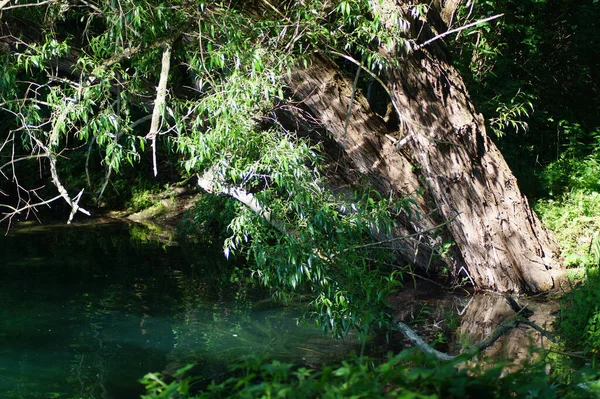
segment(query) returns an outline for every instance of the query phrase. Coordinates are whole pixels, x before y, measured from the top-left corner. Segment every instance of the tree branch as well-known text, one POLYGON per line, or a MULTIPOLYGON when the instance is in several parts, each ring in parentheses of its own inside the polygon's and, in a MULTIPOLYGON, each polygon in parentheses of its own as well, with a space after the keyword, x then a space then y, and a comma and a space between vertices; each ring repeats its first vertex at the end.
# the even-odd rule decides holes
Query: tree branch
POLYGON ((413 50, 418 50, 424 47, 433 42, 443 38, 451 34, 456 33, 469 28, 504 16, 504 14, 498 14, 493 16, 480 20, 474 22, 445 32, 430 39, 421 44, 416 46, 413 50))
POLYGON ((428 345, 414 330, 404 323, 394 319, 392 326, 393 329, 402 333, 421 350, 426 353, 432 355, 438 359, 444 361, 454 360, 459 356, 466 354, 465 360, 469 359, 491 346, 502 336, 511 330, 519 326, 519 324, 524 324, 534 329, 554 343, 559 342, 549 332, 536 324, 522 317, 518 314, 515 315, 502 323, 486 338, 462 354, 454 356, 437 350, 428 345))
POLYGON ((154 176, 157 176, 156 147, 156 137, 159 132, 161 124, 161 117, 164 111, 166 99, 166 89, 170 67, 171 47, 171 43, 167 42, 164 46, 161 72, 157 89, 157 94, 154 106, 150 130, 146 137, 146 139, 152 140, 153 164, 154 176))
POLYGON ((39 6, 56 2, 56 0, 50 0, 42 1, 38 3, 34 3, 18 4, 6 7, 6 4, 8 4, 10 0, 3 0, 0 4, 0 11, 3 10, 8 10, 18 8, 28 7, 39 6))
POLYGON ((4 217, 0 221, 1 222, 9 218, 12 218, 14 215, 19 214, 24 211, 29 209, 33 209, 39 206, 46 205, 59 199, 63 196, 59 194, 59 195, 48 200, 45 200, 38 203, 30 204, 30 203, 20 208, 16 208, 6 204, 0 204, 0 207, 4 207, 9 209, 12 211, 4 214, 4 217))
POLYGON ((424 352, 434 356, 438 359, 444 361, 449 361, 455 359, 456 356, 449 355, 445 353, 439 351, 429 346, 416 332, 403 322, 396 321, 394 326, 397 330, 401 332, 411 341, 417 346, 424 352))
POLYGON ((75 213, 79 211, 91 217, 91 213, 78 205, 80 194, 78 196, 76 201, 73 201, 70 197, 67 191, 60 181, 56 168, 56 164, 57 158, 53 148, 58 144, 59 140, 60 126, 64 123, 67 116, 74 106, 73 102, 70 102, 62 111, 54 123, 53 129, 48 140, 47 146, 44 146, 42 143, 38 142, 41 147, 44 148, 46 155, 50 162, 50 168, 52 180, 53 183, 66 202, 71 206, 72 210, 69 218, 67 224, 70 224, 75 213))
POLYGON ((258 201, 254 195, 239 187, 232 187, 221 184, 216 177, 213 170, 209 170, 203 175, 198 177, 198 184, 205 192, 213 194, 222 194, 227 195, 237 200, 261 217, 281 233, 285 234, 289 234, 286 228, 279 222, 273 219, 269 210, 267 209, 258 201))

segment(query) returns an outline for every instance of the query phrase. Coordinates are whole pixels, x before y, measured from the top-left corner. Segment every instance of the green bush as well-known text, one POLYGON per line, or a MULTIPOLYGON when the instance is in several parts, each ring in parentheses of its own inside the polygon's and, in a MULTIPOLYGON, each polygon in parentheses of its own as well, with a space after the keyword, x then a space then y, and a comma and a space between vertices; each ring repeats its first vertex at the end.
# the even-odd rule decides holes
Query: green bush
POLYGON ((597 267, 588 269, 583 283, 573 288, 561 301, 561 310, 558 325, 558 330, 560 335, 566 346, 570 349, 583 350, 585 354, 589 355, 595 360, 600 349, 600 271, 597 267))
POLYGON ((589 192, 579 189, 566 193, 558 199, 539 200, 534 207, 541 218, 546 227, 554 231, 559 242, 564 260, 564 265, 568 267, 587 267, 598 266, 600 261, 600 205, 600 194, 596 192, 589 192))
POLYGON ((381 362, 362 357, 354 357, 335 366, 329 365, 317 370, 276 361, 267 362, 255 357, 246 358, 241 364, 230 367, 231 376, 223 382, 212 382, 202 390, 191 393, 198 378, 186 378, 168 383, 158 374, 148 374, 141 381, 146 387, 145 399, 214 398, 423 398, 554 398, 559 396, 582 397, 592 397, 596 392, 591 384, 585 391, 572 386, 560 387, 552 383, 544 371, 543 364, 528 364, 515 373, 505 373, 501 363, 490 367, 456 367, 463 359, 458 359, 454 362, 441 363, 415 350, 406 350, 381 362))

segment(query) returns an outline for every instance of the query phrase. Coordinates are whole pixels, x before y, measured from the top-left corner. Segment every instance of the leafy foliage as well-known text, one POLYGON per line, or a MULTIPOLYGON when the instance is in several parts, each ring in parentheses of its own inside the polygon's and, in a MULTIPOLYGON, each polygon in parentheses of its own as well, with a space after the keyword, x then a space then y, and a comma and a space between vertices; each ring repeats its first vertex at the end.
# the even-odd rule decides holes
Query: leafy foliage
POLYGON ((232 367, 233 376, 221 383, 213 382, 200 392, 195 392, 192 388, 194 377, 168 383, 158 374, 147 374, 142 381, 147 391, 143 399, 192 398, 355 398, 359 397, 380 398, 400 397, 405 398, 477 398, 482 397, 501 398, 510 397, 521 398, 594 397, 598 389, 597 384, 590 384, 587 390, 577 388, 559 389, 552 385, 541 364, 532 364, 515 373, 503 375, 501 363, 489 368, 456 368, 454 363, 441 364, 415 351, 407 350, 382 362, 362 357, 353 358, 338 365, 325 366, 319 370, 300 368, 279 361, 265 362, 259 358, 246 358, 243 363, 232 367))
POLYGON ((598 304, 600 303, 600 276, 597 267, 587 270, 582 284, 572 288, 562 301, 561 313, 558 324, 560 333, 567 347, 571 349, 575 348, 578 349, 583 348, 585 354, 595 360, 597 359, 600 348, 600 309, 598 304))
MULTIPOLYGON (((91 198, 99 202, 110 182, 124 176, 128 168, 141 162, 149 170, 151 145, 154 168, 171 174, 169 165, 176 158, 176 176, 210 176, 216 188, 232 187, 252 195, 278 227, 270 226, 262 215, 240 206, 227 208, 219 222, 198 215, 197 222, 206 226, 228 223, 225 255, 245 257, 252 263, 252 275, 282 299, 307 294, 314 298, 314 315, 319 324, 342 336, 352 329, 384 324, 387 319, 385 296, 398 282, 397 276, 375 266, 389 256, 376 246, 364 245, 372 240, 372 233, 389 233, 394 213, 411 205, 407 201, 379 197, 375 192, 360 192, 344 196, 328 192, 321 176, 319 146, 284 128, 277 114, 290 100, 285 81, 292 68, 307 63, 310 52, 325 51, 380 71, 390 62, 380 55, 378 45, 407 44, 401 39, 408 27, 398 10, 398 26, 385 29, 373 4, 363 0, 330 1, 311 0, 298 7, 284 2, 275 7, 267 2, 205 2, 128 0, 76 7, 65 1, 54 2, 43 13, 40 8, 16 8, 7 13, 13 26, 19 27, 19 18, 29 18, 35 26, 43 26, 46 35, 11 42, 11 51, 6 54, 0 91, 1 112, 15 116, 2 152, 30 154, 11 159, 14 164, 30 159, 49 159, 59 164, 57 171, 70 177, 63 181, 68 192, 86 184, 91 198), (157 99, 156 83, 168 72, 169 83, 164 106, 157 99), (162 56, 172 47, 170 69, 163 71, 162 56), (148 126, 159 117, 159 136, 148 135, 148 126)), ((148 196, 138 190, 129 203, 135 207, 148 205, 148 196)), ((30 194, 32 189, 17 185, 13 191, 30 194)), ((416 17, 427 10, 414 5, 413 13, 416 17)))
MULTIPOLYGON (((578 153, 573 163, 584 162, 594 149, 586 146, 594 142, 594 132, 600 124, 600 111, 598 77, 596 71, 600 70, 596 31, 600 8, 596 2, 591 0, 566 1, 562 0, 487 0, 468 4, 459 12, 458 23, 474 20, 503 12, 504 16, 492 24, 478 25, 461 33, 454 45, 460 67, 474 101, 489 121, 491 129, 503 139, 498 141, 504 156, 519 180, 521 189, 534 198, 558 194, 553 184, 548 185, 546 167, 564 158, 573 159, 573 150, 578 153)), ((567 170, 562 176, 571 175, 567 170)))

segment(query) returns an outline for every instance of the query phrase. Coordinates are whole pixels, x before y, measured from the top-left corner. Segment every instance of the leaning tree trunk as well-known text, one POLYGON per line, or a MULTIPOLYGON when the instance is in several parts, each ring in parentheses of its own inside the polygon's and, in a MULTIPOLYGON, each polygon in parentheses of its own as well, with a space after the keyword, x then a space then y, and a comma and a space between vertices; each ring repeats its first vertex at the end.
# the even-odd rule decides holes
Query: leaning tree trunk
POLYGON ((291 75, 289 83, 299 104, 312 115, 312 119, 306 118, 295 107, 289 110, 293 115, 283 118, 288 124, 295 123, 291 128, 311 136, 312 140, 322 142, 329 160, 325 170, 331 188, 344 194, 346 187, 377 190, 383 197, 402 198, 411 197, 416 203, 416 209, 402 212, 398 217, 397 224, 389 236, 374 232, 376 239, 388 242, 401 259, 413 265, 419 270, 438 275, 442 269, 454 270, 454 259, 435 256, 435 250, 443 243, 442 236, 434 234, 445 229, 437 227, 444 222, 430 206, 433 202, 426 191, 423 195, 416 194, 423 189, 418 175, 413 172, 414 162, 406 156, 405 151, 399 151, 382 118, 373 112, 366 98, 359 92, 353 93, 353 85, 332 61, 322 56, 315 56, 307 68, 295 70, 291 75))
MULTIPOLYGON (((420 167, 427 186, 441 214, 447 219, 456 218, 448 227, 462 255, 471 277, 478 286, 503 291, 541 291, 551 289, 561 266, 556 259, 557 248, 550 233, 543 227, 519 189, 516 180, 495 144, 487 136, 483 116, 476 111, 461 77, 449 61, 445 50, 438 41, 423 47, 417 45, 413 53, 405 57, 398 57, 394 52, 388 53, 382 48, 382 54, 399 59, 399 65, 388 70, 388 85, 394 106, 400 118, 413 138, 409 145, 420 167)), ((380 11, 384 17, 401 6, 395 0, 385 0, 380 11)), ((437 14, 438 30, 450 23, 452 11, 445 8, 445 14, 437 14)), ((413 27, 415 38, 428 39, 427 29, 414 20, 413 27)), ((436 16, 434 9, 429 12, 436 16)))
MULTIPOLYGON (((358 93, 353 95, 351 82, 340 74, 326 59, 316 57, 312 66, 295 72, 290 83, 297 97, 310 112, 323 123, 335 142, 344 167, 337 170, 351 181, 358 175, 366 177, 370 184, 381 192, 411 196, 421 184, 425 195, 419 199, 420 219, 403 216, 399 228, 394 232, 397 237, 418 232, 426 232, 442 220, 450 221, 446 227, 458 250, 454 260, 454 273, 465 271, 476 286, 499 291, 536 292, 551 289, 561 268, 555 256, 557 249, 551 234, 542 226, 518 188, 516 180, 497 148, 487 135, 483 117, 477 113, 460 76, 448 60, 443 48, 436 42, 436 51, 421 47, 405 58, 381 49, 385 55, 399 59, 399 65, 387 71, 387 84, 394 107, 401 121, 403 134, 411 137, 403 151, 397 151, 387 138, 385 126, 369 108, 367 101, 358 93), (346 123, 347 110, 351 108, 350 123, 346 123), (435 218, 436 212, 441 215, 440 221, 435 218)), ((396 246, 404 260, 412 262, 421 269, 428 269, 431 264, 430 251, 422 250, 440 243, 424 233, 419 241, 396 246)), ((453 14, 447 6, 437 20, 447 23, 453 14)), ((391 15, 390 7, 400 7, 389 0, 380 11, 382 15, 391 15)), ((425 30, 415 24, 415 31, 426 39, 425 30)))

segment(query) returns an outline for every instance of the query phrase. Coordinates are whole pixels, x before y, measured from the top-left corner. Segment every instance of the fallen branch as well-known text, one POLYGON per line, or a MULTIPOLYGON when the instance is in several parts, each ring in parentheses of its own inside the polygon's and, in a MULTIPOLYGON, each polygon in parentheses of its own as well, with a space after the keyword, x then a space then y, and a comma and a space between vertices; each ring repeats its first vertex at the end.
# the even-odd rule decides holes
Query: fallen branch
POLYGON ((416 332, 403 322, 396 321, 394 325, 396 330, 402 333, 420 349, 426 353, 434 356, 438 359, 444 361, 449 361, 455 359, 456 357, 439 351, 429 346, 416 332))
POLYGON ((464 361, 471 359, 471 358, 494 344, 498 339, 509 331, 517 327, 521 324, 527 325, 540 333, 554 343, 558 342, 549 332, 536 324, 522 317, 517 313, 515 316, 503 322, 486 338, 482 341, 476 344, 470 349, 458 355, 451 355, 437 350, 428 345, 414 330, 404 323, 396 320, 392 324, 393 329, 402 333, 422 351, 433 356, 442 361, 450 361, 455 359, 460 356, 465 356, 464 361))

